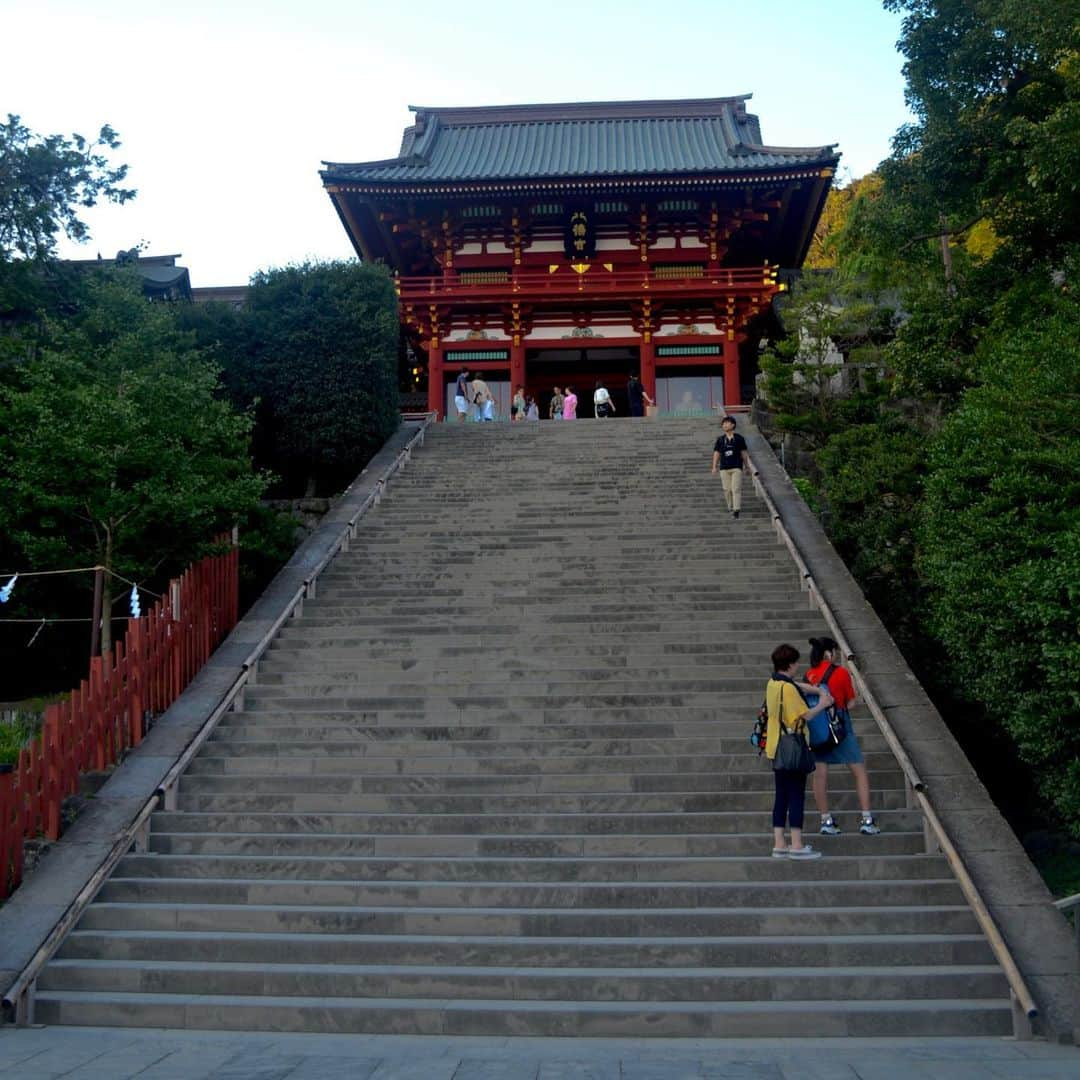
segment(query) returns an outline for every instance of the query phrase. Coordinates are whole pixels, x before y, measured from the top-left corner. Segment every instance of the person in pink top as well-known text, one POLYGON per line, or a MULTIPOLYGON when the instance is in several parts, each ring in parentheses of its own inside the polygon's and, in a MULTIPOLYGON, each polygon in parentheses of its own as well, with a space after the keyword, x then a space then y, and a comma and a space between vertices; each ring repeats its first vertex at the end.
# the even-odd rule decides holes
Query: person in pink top
POLYGON ((576 419, 576 411, 578 399, 572 388, 567 386, 565 396, 563 403, 563 411, 562 415, 564 420, 572 420, 576 419))

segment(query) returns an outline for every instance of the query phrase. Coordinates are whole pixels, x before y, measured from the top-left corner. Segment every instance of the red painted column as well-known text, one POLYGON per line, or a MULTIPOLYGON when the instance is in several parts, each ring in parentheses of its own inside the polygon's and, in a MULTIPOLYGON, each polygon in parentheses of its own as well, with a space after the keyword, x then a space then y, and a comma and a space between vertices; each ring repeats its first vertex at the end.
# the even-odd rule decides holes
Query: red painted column
POLYGON ((741 384, 738 342, 733 338, 725 336, 723 343, 723 391, 725 408, 741 405, 741 384))
POLYGON ((656 398, 656 369, 655 346, 650 335, 645 335, 639 347, 640 365, 640 377, 645 391, 654 401, 656 398))
POLYGON ((526 386, 526 378, 525 348, 516 334, 510 349, 510 391, 511 399, 518 386, 526 386))
POLYGON ((444 419, 445 409, 444 362, 444 348, 433 341, 428 349, 428 411, 437 413, 438 420, 444 419))

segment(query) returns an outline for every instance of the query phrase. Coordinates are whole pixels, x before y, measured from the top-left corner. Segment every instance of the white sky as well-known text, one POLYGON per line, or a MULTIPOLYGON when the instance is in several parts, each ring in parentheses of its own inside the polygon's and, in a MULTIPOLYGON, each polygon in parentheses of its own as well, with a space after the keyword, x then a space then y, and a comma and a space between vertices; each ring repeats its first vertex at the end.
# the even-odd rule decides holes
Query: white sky
POLYGON ((361 161, 394 156, 410 116, 406 106, 725 96, 751 92, 766 143, 786 145, 840 144, 842 176, 862 176, 888 154, 891 135, 906 119, 900 56, 894 51, 900 23, 874 0, 551 0, 540 3, 481 0, 351 0, 185 0, 169 5, 124 0, 0 0, 0 114, 15 113, 35 132, 93 135, 104 122, 113 125, 124 143, 113 158, 130 165, 129 185, 139 189, 136 201, 88 212, 93 238, 81 247, 64 244, 63 256, 108 257, 143 240, 150 254, 181 253, 195 286, 243 283, 257 270, 310 258, 351 257, 352 249, 317 175, 321 161, 361 161))

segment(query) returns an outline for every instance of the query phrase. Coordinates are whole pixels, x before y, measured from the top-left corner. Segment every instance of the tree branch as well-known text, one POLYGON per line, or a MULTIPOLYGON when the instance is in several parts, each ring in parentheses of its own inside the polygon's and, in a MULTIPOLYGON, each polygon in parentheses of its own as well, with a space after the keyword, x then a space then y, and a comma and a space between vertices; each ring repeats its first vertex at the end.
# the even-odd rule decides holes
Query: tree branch
POLYGON ((936 239, 946 236, 955 236, 966 232, 988 216, 988 212, 983 211, 960 226, 949 229, 938 229, 912 237, 899 247, 898 253, 902 253, 915 244, 930 239, 936 239))

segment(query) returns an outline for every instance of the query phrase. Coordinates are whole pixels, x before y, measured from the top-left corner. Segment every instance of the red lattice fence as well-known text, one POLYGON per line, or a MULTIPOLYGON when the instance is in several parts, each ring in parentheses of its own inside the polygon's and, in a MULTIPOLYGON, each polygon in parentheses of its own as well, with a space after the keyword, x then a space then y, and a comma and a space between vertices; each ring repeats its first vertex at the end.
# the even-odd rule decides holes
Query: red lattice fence
MULTIPOLYGON (((80 773, 104 769, 116 763, 128 749, 142 742, 146 717, 162 714, 176 699, 238 620, 238 549, 232 545, 224 554, 209 556, 188 568, 143 618, 129 619, 125 639, 114 646, 111 656, 92 658, 88 678, 62 702, 47 707, 41 736, 21 752, 13 771, 0 775, 0 900, 8 895, 22 882, 23 840, 43 833, 51 841, 59 838, 62 800, 76 792, 80 773)), ((226 535, 218 543, 230 543, 226 535)))

